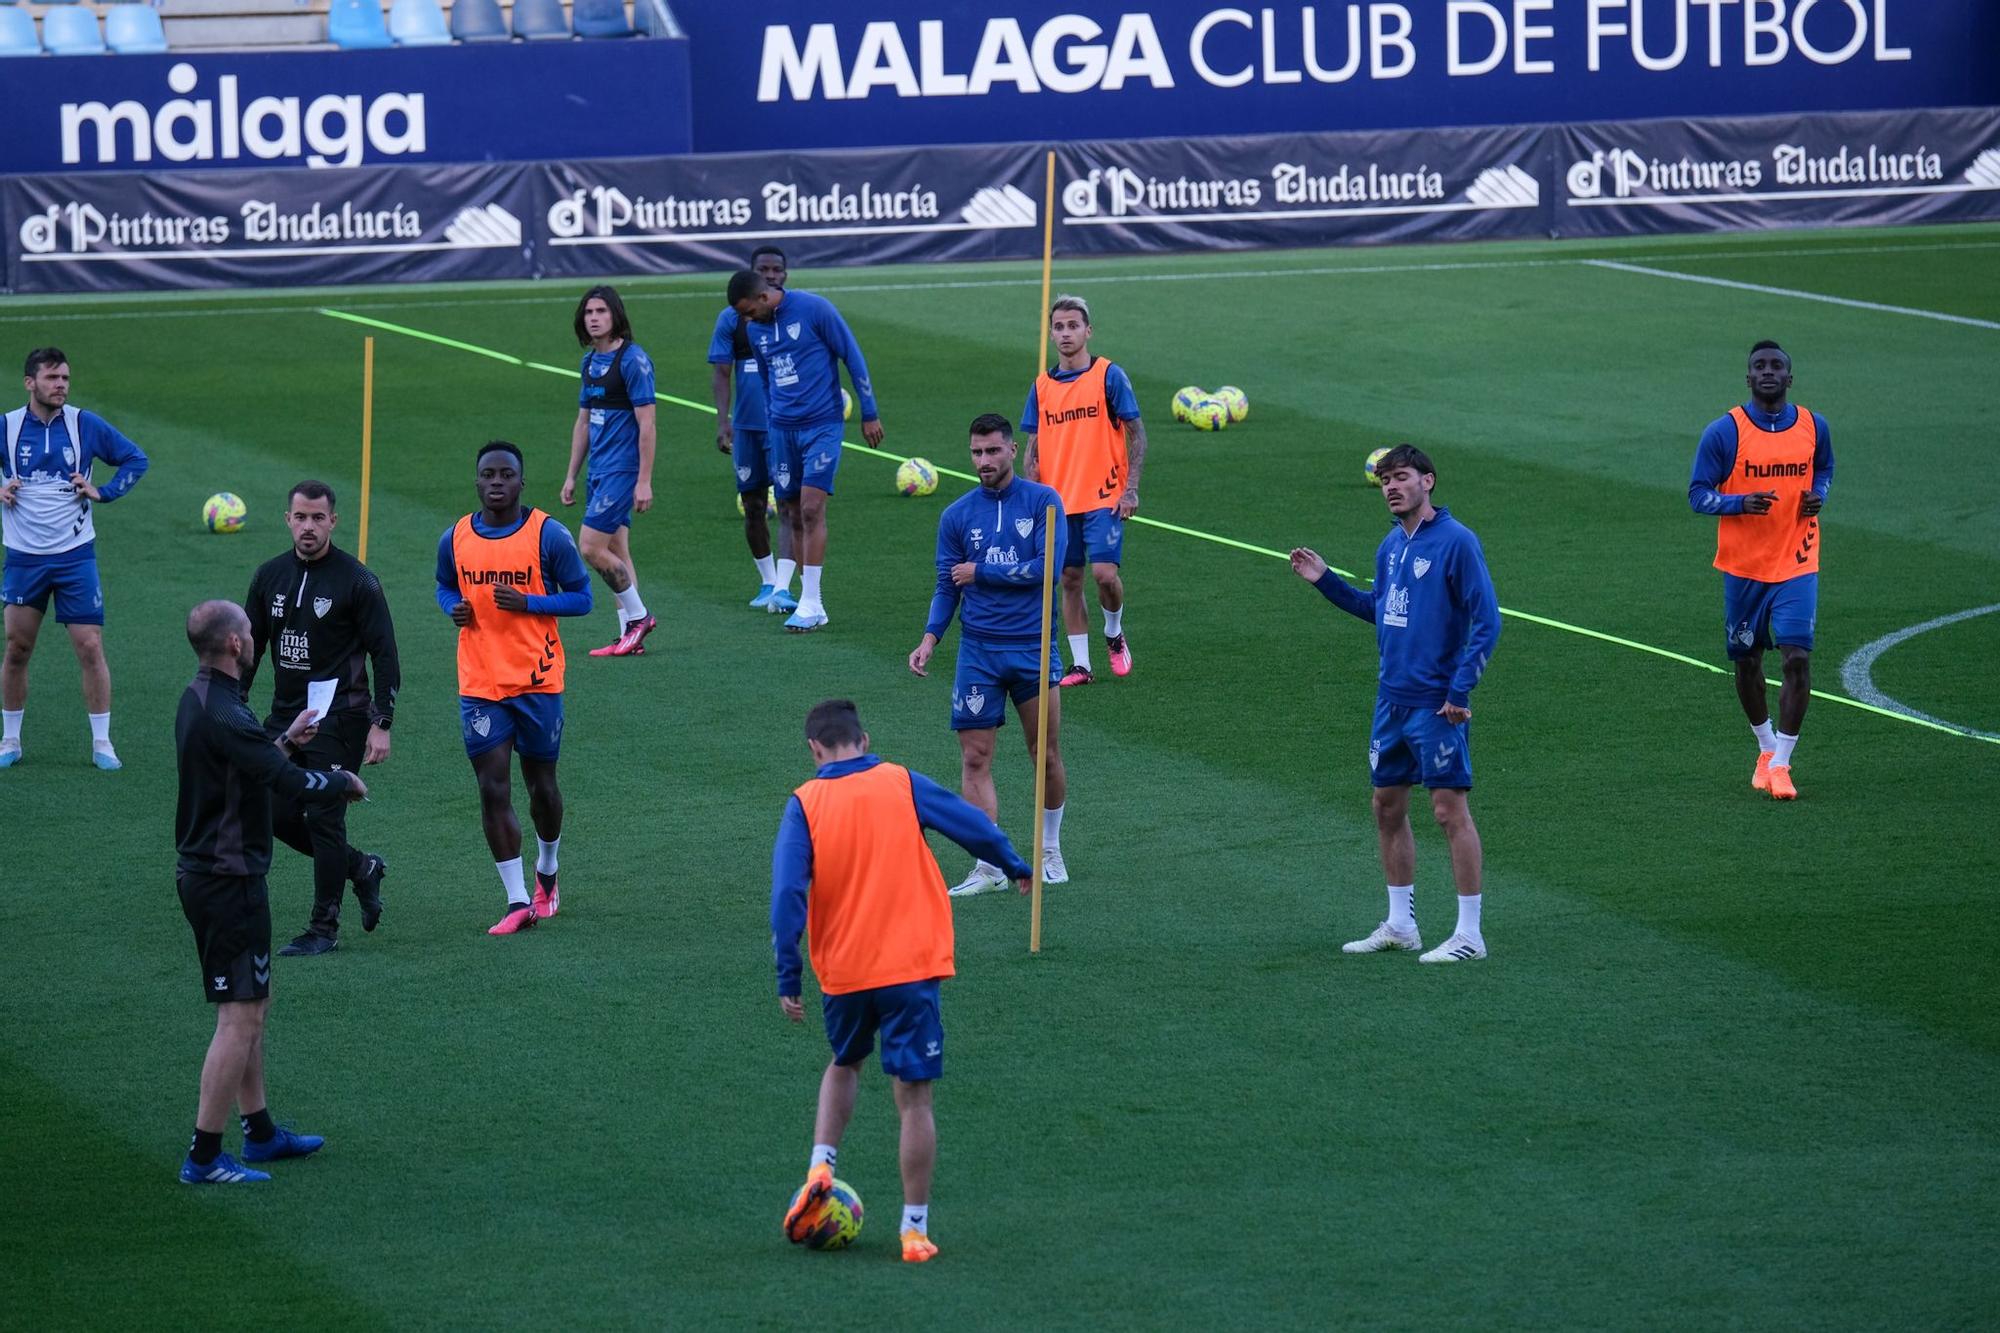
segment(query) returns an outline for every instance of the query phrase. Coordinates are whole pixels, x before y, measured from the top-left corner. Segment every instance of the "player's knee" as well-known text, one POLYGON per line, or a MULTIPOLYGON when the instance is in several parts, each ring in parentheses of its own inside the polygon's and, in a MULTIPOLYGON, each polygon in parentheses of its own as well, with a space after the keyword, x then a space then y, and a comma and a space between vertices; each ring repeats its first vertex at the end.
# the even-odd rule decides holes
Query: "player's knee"
POLYGON ((1405 794, 1386 788, 1378 788, 1373 791, 1372 807, 1378 826, 1384 829, 1391 829, 1401 825, 1407 815, 1405 794))
POLYGON ((512 798, 510 778, 504 774, 494 775, 482 774, 478 776, 477 785, 482 805, 489 810, 510 805, 512 798))
POLYGON ((97 670, 104 667, 105 659, 101 639, 94 637, 76 639, 74 643, 75 654, 80 666, 86 670, 97 670))
POLYGON ((1462 796, 1456 792, 1440 791, 1432 794, 1432 808, 1434 817, 1441 828, 1449 834, 1470 827, 1471 819, 1468 805, 1462 796))

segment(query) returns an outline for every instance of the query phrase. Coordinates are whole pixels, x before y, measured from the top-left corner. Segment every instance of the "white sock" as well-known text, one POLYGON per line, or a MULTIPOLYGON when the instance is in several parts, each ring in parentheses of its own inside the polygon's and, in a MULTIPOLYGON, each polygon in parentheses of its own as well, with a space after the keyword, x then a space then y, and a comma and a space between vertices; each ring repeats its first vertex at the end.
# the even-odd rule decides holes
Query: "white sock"
POLYGON ((776 586, 778 578, 776 563, 772 557, 767 555, 762 557, 754 557, 754 561, 761 583, 770 586, 776 586))
POLYGON ((538 874, 554 876, 558 873, 560 836, 553 840, 544 840, 537 836, 538 852, 536 867, 538 874))
POLYGON ((817 1167, 823 1163, 832 1169, 836 1164, 837 1148, 833 1145, 816 1143, 813 1147, 809 1167, 817 1167))
POLYGON ((1059 850, 1060 842, 1060 830, 1064 808, 1060 806, 1043 810, 1043 836, 1045 849, 1059 850))
POLYGON ((110 746, 110 712, 87 714, 94 745, 105 749, 110 746))
POLYGON ((1388 885, 1389 912, 1388 923, 1392 929, 1402 932, 1414 931, 1416 927, 1413 911, 1413 885, 1388 885))
POLYGON ((0 710, 0 740, 19 742, 24 714, 24 710, 0 710))
POLYGON ((906 1232, 913 1230, 927 1236, 928 1204, 904 1204, 901 1231, 906 1232))
POLYGON ((775 573, 774 586, 781 591, 789 592, 794 574, 797 568, 797 561, 787 558, 781 558, 775 561, 775 573))
POLYGON ((524 883, 523 860, 518 856, 508 861, 495 863, 505 891, 510 907, 526 907, 529 903, 529 896, 524 883))
POLYGON ((801 581, 801 589, 800 600, 802 607, 821 608, 820 580, 823 566, 804 565, 800 567, 801 581))
POLYGON ((1772 722, 1768 718, 1764 722, 1754 725, 1753 730, 1759 746, 1760 752, 1770 753, 1776 751, 1776 740, 1772 722))
POLYGON ((1771 764, 1774 767, 1790 767, 1793 752, 1799 738, 1795 735, 1790 735, 1780 732, 1774 732, 1774 742, 1771 764))
POLYGON ((1090 669, 1089 635, 1085 633, 1067 635, 1072 665, 1086 670, 1090 669))
POLYGON ((1480 924, 1482 895, 1458 895, 1458 921, 1456 933, 1475 941, 1483 941, 1480 924))
POLYGON ((1117 610, 1104 610, 1105 636, 1111 638, 1119 636, 1122 632, 1122 607, 1117 610))
POLYGON ((624 590, 616 594, 621 616, 625 622, 629 623, 645 619, 647 612, 634 582, 624 590))

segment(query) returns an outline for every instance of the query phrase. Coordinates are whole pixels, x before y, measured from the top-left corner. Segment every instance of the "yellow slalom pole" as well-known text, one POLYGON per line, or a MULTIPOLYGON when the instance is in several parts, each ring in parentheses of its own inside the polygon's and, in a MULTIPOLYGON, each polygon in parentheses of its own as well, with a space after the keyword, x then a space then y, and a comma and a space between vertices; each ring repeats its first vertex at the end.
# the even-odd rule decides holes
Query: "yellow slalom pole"
POLYGON ((374 343, 373 335, 364 338, 364 369, 361 437, 361 464, 360 505, 357 546, 357 559, 366 564, 368 547, 372 461, 372 418, 374 343))
POLYGON ((1041 299, 1038 315, 1034 376, 1039 377, 1046 366, 1046 352, 1051 294, 1053 235, 1055 204, 1056 153, 1051 148, 1046 155, 1046 179, 1044 213, 1044 243, 1042 261, 1041 299))
POLYGON ((1044 824, 1043 813, 1046 798, 1048 717, 1050 698, 1048 664, 1051 649, 1056 507, 1050 504, 1046 511, 1045 564, 1043 581, 1041 646, 1038 662, 1038 708, 1036 730, 1036 764, 1031 892, 1031 954, 1040 952, 1043 884, 1044 824))

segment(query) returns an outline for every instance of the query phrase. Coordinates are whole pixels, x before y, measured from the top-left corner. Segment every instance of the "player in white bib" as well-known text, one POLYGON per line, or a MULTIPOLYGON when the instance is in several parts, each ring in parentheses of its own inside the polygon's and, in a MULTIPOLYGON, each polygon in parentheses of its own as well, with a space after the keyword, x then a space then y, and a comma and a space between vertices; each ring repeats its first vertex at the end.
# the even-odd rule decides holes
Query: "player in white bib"
POLYGON ((95 559, 93 509, 127 494, 149 467, 146 455, 99 416, 68 405, 70 367, 65 353, 45 346, 27 354, 23 382, 30 401, 4 417, 4 453, 0 453, 0 546, 4 546, 4 566, 0 566, 0 602, 4 602, 5 651, 0 663, 0 769, 18 764, 23 756, 21 736, 31 655, 52 597, 58 623, 66 625, 79 665, 97 769, 114 770, 122 767, 110 740, 110 680, 101 642, 105 607, 95 559), (100 488, 90 476, 97 461, 116 467, 115 475, 100 488))

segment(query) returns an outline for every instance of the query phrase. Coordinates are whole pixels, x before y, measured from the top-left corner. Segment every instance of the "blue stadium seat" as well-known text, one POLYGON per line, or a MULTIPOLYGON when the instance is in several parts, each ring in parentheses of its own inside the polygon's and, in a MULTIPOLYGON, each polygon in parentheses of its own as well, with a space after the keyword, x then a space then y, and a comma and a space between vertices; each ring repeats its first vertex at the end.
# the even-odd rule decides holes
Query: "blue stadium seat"
POLYGON ((449 45, 452 41, 438 0, 393 0, 388 17, 389 32, 397 45, 409 47, 449 45))
POLYGON ((379 0, 331 0, 328 15, 328 38, 336 45, 344 49, 372 49, 389 47, 392 43, 387 30, 379 0))
POLYGON ((0 57, 41 55, 41 46, 32 16, 23 9, 16 7, 0 9, 0 57))
POLYGON ((627 19, 624 0, 573 0, 572 16, 576 35, 587 38, 622 38, 634 35, 634 29, 627 19))
POLYGON ((117 3, 108 8, 105 15, 105 35, 107 43, 114 52, 128 54, 163 53, 169 49, 159 14, 149 3, 117 3))
POLYGON ((511 37, 497 0, 455 0, 450 16, 449 31, 452 36, 462 42, 508 41, 511 37))
POLYGON ((634 27, 639 34, 646 36, 666 36, 672 34, 672 20, 666 13, 661 0, 633 0, 634 27))
POLYGON ((549 40, 568 39, 571 34, 559 0, 516 0, 512 11, 513 35, 529 40, 549 40))
POLYGON ((95 11, 76 6, 64 6, 48 10, 43 17, 43 44, 51 54, 63 55, 102 54, 106 49, 95 11))

